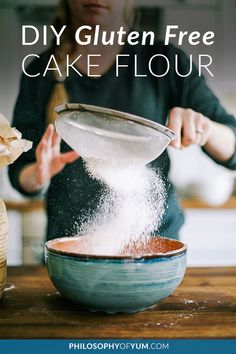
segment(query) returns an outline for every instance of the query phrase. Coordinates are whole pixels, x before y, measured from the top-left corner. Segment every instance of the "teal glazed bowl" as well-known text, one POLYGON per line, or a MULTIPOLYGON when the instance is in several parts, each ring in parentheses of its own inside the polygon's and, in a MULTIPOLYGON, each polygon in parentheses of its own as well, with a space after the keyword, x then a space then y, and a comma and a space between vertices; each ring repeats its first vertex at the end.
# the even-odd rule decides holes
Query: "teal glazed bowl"
POLYGON ((56 288, 62 295, 83 307, 91 311, 101 311, 109 313, 115 313, 119 312, 132 313, 145 310, 155 305, 165 298, 172 294, 182 281, 186 268, 186 245, 176 240, 160 237, 153 237, 147 243, 124 250, 120 256, 101 256, 88 254, 88 249, 89 238, 82 237, 61 238, 49 241, 45 245, 45 259, 50 279, 56 288))

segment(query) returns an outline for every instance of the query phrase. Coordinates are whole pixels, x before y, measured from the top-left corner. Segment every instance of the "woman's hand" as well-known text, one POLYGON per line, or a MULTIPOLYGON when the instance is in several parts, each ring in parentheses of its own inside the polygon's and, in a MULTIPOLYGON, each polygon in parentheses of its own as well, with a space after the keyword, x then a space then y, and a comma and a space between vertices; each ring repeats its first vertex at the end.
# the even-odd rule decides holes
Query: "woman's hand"
POLYGON ((60 153, 60 145, 61 139, 57 134, 53 125, 54 124, 49 124, 36 150, 37 177, 38 182, 40 185, 44 185, 54 176, 60 172, 64 168, 66 164, 74 162, 79 156, 75 151, 71 151, 66 153, 60 153))
POLYGON ((55 130, 53 124, 50 124, 47 128, 39 144, 36 149, 36 161, 35 163, 24 168, 20 175, 20 183, 23 189, 29 192, 34 192, 44 187, 51 179, 55 175, 62 171, 66 164, 73 162, 80 157, 75 151, 71 151, 66 153, 60 153, 60 143, 61 141, 55 130))
POLYGON ((211 134, 212 130, 212 122, 206 117, 201 114, 194 111, 190 109, 185 109, 176 107, 171 110, 169 117, 168 128, 172 130, 176 135, 176 139, 169 144, 176 148, 186 147, 193 144, 204 146, 207 142, 211 134))
POLYGON ((204 116, 200 113, 194 111, 190 109, 185 109, 176 107, 171 110, 169 117, 168 128, 175 132, 176 138, 170 145, 179 149, 194 144, 204 146, 204 149, 215 159, 223 162, 229 160, 234 155, 236 140, 233 130, 224 124, 217 123, 204 116))

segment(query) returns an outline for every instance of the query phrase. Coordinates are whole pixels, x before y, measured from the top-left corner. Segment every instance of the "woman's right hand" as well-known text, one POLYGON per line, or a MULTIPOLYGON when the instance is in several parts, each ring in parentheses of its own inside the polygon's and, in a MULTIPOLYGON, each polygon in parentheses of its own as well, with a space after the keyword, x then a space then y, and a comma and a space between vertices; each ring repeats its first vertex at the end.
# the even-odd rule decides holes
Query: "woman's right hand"
POLYGON ((35 163, 24 168, 20 175, 20 183, 23 189, 28 192, 34 192, 41 189, 50 181, 52 177, 61 172, 66 165, 73 162, 79 158, 79 155, 74 151, 63 153, 60 152, 60 144, 61 140, 56 132, 53 124, 49 124, 39 144, 36 149, 36 161, 35 163))

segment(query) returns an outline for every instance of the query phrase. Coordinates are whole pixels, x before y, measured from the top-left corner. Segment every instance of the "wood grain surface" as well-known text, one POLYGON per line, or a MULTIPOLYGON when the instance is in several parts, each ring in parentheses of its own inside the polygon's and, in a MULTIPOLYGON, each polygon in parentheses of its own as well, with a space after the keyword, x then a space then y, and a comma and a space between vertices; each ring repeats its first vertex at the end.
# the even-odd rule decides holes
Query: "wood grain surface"
POLYGON ((0 338, 73 338, 77 339, 88 338, 193 338, 236 338, 236 267, 224 268, 196 268, 188 269, 183 282, 173 295, 167 298, 154 308, 141 313, 108 315, 103 313, 92 313, 85 311, 63 298, 55 289, 48 278, 46 269, 42 266, 33 267, 9 267, 7 286, 0 307, 0 338))

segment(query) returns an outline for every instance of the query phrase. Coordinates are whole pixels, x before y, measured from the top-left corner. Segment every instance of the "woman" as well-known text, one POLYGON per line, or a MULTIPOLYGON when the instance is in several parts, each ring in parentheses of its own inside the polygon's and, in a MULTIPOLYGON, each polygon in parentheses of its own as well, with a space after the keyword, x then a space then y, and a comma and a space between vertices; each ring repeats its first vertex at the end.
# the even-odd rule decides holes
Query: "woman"
MULTIPOLYGON (((129 68, 124 69, 119 77, 115 77, 115 58, 117 53, 125 53, 131 56, 138 53, 141 72, 147 67, 148 59, 157 53, 166 55, 173 64, 175 54, 178 54, 183 71, 189 67, 189 62, 183 52, 171 46, 165 46, 160 41, 154 46, 131 46, 126 43, 123 47, 115 43, 113 47, 99 45, 95 47, 74 45, 72 34, 77 27, 86 24, 93 26, 99 24, 104 31, 117 30, 122 26, 128 30, 132 22, 133 10, 131 1, 123 0, 69 0, 61 2, 59 14, 56 23, 58 30, 66 23, 67 28, 63 35, 61 47, 54 46, 31 64, 27 71, 42 71, 50 55, 54 53, 63 72, 65 53, 69 53, 73 59, 80 53, 84 59, 77 64, 80 72, 85 73, 87 68, 86 58, 87 54, 102 54, 98 59, 99 67, 93 67, 92 73, 101 77, 96 79, 86 76, 80 77, 73 72, 64 81, 54 75, 34 78, 22 77, 21 87, 14 114, 14 125, 22 132, 24 137, 34 142, 34 148, 10 167, 9 174, 13 186, 26 195, 36 194, 49 185, 46 198, 47 202, 48 224, 47 235, 48 239, 63 236, 76 234, 81 223, 96 211, 104 187, 89 177, 78 155, 63 142, 61 144, 52 124, 47 125, 53 118, 53 108, 63 102, 79 102, 112 108, 145 117, 167 126, 176 133, 176 140, 171 144, 176 148, 186 147, 192 144, 199 144, 214 161, 230 169, 236 169, 236 155, 235 146, 236 122, 234 117, 226 113, 195 68, 190 76, 185 78, 179 77, 172 69, 165 77, 159 78, 135 78, 133 74, 133 63, 129 61, 129 68)), ((158 231, 160 235, 176 238, 183 223, 183 215, 177 201, 174 188, 168 180, 170 161, 166 150, 158 159, 152 162, 152 166, 162 172, 167 190, 167 206, 162 225, 158 231)), ((160 62, 157 70, 162 69, 160 62)))

